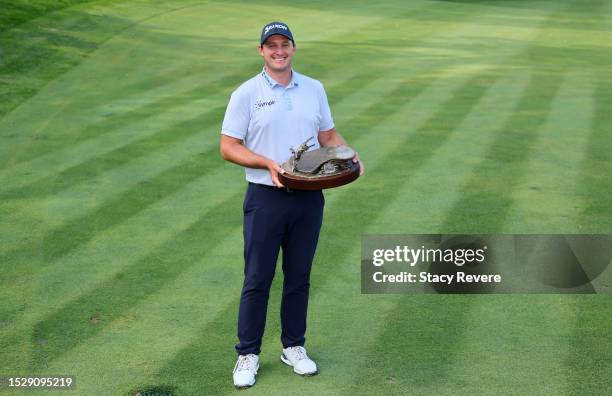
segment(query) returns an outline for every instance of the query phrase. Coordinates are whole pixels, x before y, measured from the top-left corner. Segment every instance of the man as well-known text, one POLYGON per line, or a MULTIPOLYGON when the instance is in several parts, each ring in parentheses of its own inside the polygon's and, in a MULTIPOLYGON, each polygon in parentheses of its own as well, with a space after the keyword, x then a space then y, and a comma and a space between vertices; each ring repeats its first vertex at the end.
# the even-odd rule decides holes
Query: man
MULTIPOLYGON (((293 368, 295 373, 303 375, 317 374, 317 367, 304 350, 310 272, 322 221, 324 201, 322 191, 290 191, 284 187, 277 176, 284 171, 279 165, 291 155, 290 148, 295 148, 311 137, 316 137, 315 147, 341 145, 346 143, 335 129, 325 91, 321 83, 292 70, 292 58, 296 50, 293 36, 286 23, 272 22, 263 27, 258 50, 265 63, 262 72, 244 83, 232 93, 222 126, 220 149, 223 159, 245 167, 248 185, 244 203, 244 280, 239 309, 237 351, 239 355, 233 374, 234 385, 240 388, 253 386, 259 366, 259 355, 265 324, 268 298, 279 250, 283 250, 282 266, 284 278, 281 308, 282 341, 283 349, 281 360, 293 368)), ((353 161, 359 161, 356 155, 353 161)))

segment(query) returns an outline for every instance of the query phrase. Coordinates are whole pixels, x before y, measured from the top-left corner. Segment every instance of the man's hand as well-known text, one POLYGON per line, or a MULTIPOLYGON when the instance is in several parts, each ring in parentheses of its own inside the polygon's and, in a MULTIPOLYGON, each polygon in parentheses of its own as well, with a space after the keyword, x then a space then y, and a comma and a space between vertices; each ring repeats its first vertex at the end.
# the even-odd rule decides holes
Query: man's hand
POLYGON ((360 171, 360 176, 364 174, 365 172, 365 168, 363 164, 364 163, 360 161, 359 156, 357 152, 355 152, 355 155, 352 160, 354 164, 355 163, 359 163, 360 171))
MULTIPOLYGON (((319 131, 318 135, 318 139, 321 147, 335 146, 342 145, 347 145, 346 141, 343 138, 336 130, 337 129, 333 128, 326 131, 319 131)), ((365 173, 365 168, 363 164, 360 160, 358 154, 356 153, 352 160, 355 163, 359 163, 360 169, 360 176, 365 173)))
POLYGON ((267 168, 271 176, 271 178, 273 182, 277 187, 282 188, 285 186, 280 182, 278 175, 279 173, 281 174, 285 173, 285 171, 279 164, 274 161, 270 159, 267 162, 267 168))

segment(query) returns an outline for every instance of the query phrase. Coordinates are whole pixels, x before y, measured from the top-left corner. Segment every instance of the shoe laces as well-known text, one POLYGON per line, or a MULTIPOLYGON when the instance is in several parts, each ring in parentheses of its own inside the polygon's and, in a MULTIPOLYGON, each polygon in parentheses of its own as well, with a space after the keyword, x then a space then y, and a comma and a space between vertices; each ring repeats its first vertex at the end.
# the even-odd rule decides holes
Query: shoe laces
POLYGON ((234 369, 234 372, 239 371, 245 370, 249 370, 254 371, 255 369, 255 355, 253 354, 250 354, 246 355, 241 355, 239 356, 234 369))
POLYGON ((293 352, 296 359, 296 360, 300 361, 298 360, 308 359, 308 357, 305 350, 302 346, 298 346, 294 347, 290 347, 289 349, 293 352))

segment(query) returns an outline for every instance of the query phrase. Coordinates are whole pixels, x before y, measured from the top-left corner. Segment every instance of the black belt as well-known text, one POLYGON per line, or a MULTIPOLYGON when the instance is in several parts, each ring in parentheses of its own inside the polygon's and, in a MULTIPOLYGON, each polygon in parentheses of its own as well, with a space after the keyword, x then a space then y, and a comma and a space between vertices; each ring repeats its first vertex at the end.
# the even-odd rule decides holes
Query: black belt
POLYGON ((274 186, 263 184, 248 182, 248 184, 254 186, 269 189, 277 191, 282 191, 291 192, 293 191, 287 188, 280 188, 276 186, 274 186))

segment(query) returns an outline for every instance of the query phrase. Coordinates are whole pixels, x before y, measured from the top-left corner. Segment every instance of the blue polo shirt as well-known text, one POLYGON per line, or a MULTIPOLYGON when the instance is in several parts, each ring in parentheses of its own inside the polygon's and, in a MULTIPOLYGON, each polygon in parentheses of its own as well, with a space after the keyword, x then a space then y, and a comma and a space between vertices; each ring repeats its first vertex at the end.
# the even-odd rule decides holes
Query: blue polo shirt
MULTIPOLYGON (((326 94, 322 84, 318 81, 293 71, 291 81, 286 87, 278 83, 264 71, 245 82, 233 92, 226 110, 221 132, 225 135, 243 140, 245 147, 258 154, 274 160, 280 165, 292 155, 290 148, 296 148, 310 137, 315 137, 308 143, 316 145, 311 149, 319 148, 317 136, 319 132, 332 129, 334 125, 326 94)), ((260 184, 274 185, 267 169, 245 168, 247 181, 260 184)))

